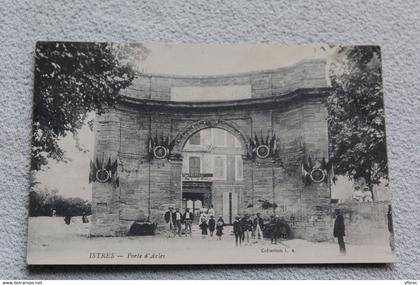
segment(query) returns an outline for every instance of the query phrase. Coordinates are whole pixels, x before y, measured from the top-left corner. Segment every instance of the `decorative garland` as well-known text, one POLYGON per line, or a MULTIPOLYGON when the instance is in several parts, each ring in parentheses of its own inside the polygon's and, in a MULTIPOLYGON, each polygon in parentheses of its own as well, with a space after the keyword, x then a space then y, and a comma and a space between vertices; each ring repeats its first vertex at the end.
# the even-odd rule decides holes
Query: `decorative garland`
POLYGON ((109 181, 111 177, 110 174, 110 172, 104 169, 98 169, 95 176, 97 181, 101 183, 105 183, 109 181))
POLYGON ((158 137, 157 132, 154 137, 151 136, 148 141, 148 146, 149 158, 164 159, 169 157, 173 148, 175 144, 175 140, 170 140, 169 136, 165 136, 162 134, 158 137))
POLYGON ((277 141, 275 134, 270 134, 267 130, 267 134, 265 138, 263 137, 262 130, 259 138, 255 132, 254 134, 254 138, 250 138, 249 146, 250 146, 251 153, 251 157, 254 159, 258 158, 262 159, 266 159, 270 157, 273 158, 278 158, 277 141))
POLYGON ((317 168, 316 169, 312 169, 310 176, 311 180, 315 183, 320 183, 325 181, 327 172, 325 169, 321 169, 317 168))
POLYGON ((324 157, 321 159, 309 156, 303 158, 302 163, 302 180, 306 186, 312 183, 328 183, 328 174, 332 169, 332 165, 331 161, 327 161, 324 157))
POLYGON ((105 155, 104 153, 100 162, 98 156, 95 161, 90 161, 89 183, 95 182, 104 183, 114 183, 117 187, 119 186, 118 163, 118 159, 112 160, 110 156, 107 163, 105 163, 105 155))

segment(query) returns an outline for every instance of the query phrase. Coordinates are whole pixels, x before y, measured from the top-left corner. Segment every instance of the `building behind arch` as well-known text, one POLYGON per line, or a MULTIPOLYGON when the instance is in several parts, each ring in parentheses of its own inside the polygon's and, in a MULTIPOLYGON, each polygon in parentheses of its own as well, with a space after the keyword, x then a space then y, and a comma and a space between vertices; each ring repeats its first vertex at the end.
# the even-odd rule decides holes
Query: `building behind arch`
POLYGON ((202 208, 203 210, 213 207, 215 211, 216 217, 222 216, 226 224, 232 224, 235 217, 238 213, 238 198, 241 191, 244 187, 242 146, 237 138, 229 132, 225 130, 216 128, 208 128, 194 134, 187 142, 183 150, 182 186, 183 200, 182 209, 189 208, 194 209, 194 214, 199 214, 202 208))

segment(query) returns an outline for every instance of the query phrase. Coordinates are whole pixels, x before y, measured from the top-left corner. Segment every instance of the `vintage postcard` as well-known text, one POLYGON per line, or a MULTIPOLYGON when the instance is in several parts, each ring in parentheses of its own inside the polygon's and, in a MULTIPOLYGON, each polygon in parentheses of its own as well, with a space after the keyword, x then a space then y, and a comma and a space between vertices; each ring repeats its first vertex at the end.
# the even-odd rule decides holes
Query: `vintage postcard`
POLYGON ((263 44, 196 44, 37 42, 35 50, 34 99, 30 197, 27 260, 28 264, 250 264, 297 263, 389 263, 396 261, 388 172, 380 48, 376 46, 289 45, 263 44))

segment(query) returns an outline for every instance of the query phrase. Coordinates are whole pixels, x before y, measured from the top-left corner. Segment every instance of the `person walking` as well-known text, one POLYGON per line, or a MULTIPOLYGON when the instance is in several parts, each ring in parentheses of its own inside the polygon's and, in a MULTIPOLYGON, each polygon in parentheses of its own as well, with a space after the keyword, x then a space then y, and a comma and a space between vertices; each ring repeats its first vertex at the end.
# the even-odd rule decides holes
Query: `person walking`
POLYGON ((211 215, 209 220, 208 223, 210 235, 210 237, 213 237, 213 234, 215 230, 216 224, 216 222, 213 215, 211 215))
POLYGON ((258 214, 257 212, 256 217, 254 220, 254 228, 255 234, 254 238, 257 239, 263 239, 263 233, 262 231, 264 227, 264 221, 259 212, 258 214))
POLYGON ((199 221, 199 225, 201 225, 201 223, 204 219, 207 220, 207 215, 204 210, 203 207, 200 211, 199 221))
POLYGON ((189 234, 191 238, 192 236, 192 228, 191 228, 193 220, 194 220, 194 215, 190 210, 189 208, 186 208, 186 212, 183 215, 182 219, 185 224, 185 233, 186 235, 189 234))
POLYGON ((277 219, 275 215, 271 215, 270 217, 270 221, 268 226, 269 228, 271 240, 271 244, 277 244, 278 236, 278 223, 277 219))
POLYGON ((212 204, 211 206, 210 204, 210 206, 207 213, 208 213, 208 216, 215 216, 215 211, 212 204))
POLYGON ((216 236, 217 236, 220 241, 221 239, 223 234, 224 222, 224 221, 222 217, 223 216, 219 216, 219 218, 216 225, 216 236))
POLYGON ((346 253, 345 242, 344 243, 345 229, 344 218, 340 210, 336 208, 335 213, 336 217, 334 225, 333 234, 334 237, 336 237, 339 245, 339 249, 341 254, 345 254, 346 253))
POLYGON ((245 214, 244 218, 242 220, 242 226, 243 234, 242 232, 243 237, 242 239, 245 243, 245 237, 246 239, 246 243, 249 244, 250 242, 250 236, 252 233, 253 224, 250 218, 249 214, 245 214))
POLYGON ((208 234, 208 227, 209 227, 207 223, 207 219, 205 218, 203 218, 202 222, 201 220, 200 228, 202 232, 202 238, 205 239, 208 234))
POLYGON ((72 217, 70 214, 66 214, 64 218, 65 223, 66 225, 70 225, 72 217))
POLYGON ((86 212, 83 212, 82 215, 82 223, 88 223, 89 221, 87 217, 86 212))
POLYGON ((173 211, 173 207, 169 207, 167 212, 165 212, 164 217, 165 221, 167 225, 167 229, 168 237, 174 237, 175 235, 175 227, 174 222, 176 219, 175 214, 173 211))
POLYGON ((176 231, 179 237, 181 236, 181 230, 182 232, 181 223, 182 217, 180 211, 179 213, 179 208, 176 208, 175 213, 174 212, 175 216, 174 222, 176 231))
POLYGON ((235 237, 235 243, 237 247, 239 243, 240 247, 241 246, 242 238, 242 227, 241 223, 240 218, 241 217, 237 216, 233 224, 233 230, 235 237))

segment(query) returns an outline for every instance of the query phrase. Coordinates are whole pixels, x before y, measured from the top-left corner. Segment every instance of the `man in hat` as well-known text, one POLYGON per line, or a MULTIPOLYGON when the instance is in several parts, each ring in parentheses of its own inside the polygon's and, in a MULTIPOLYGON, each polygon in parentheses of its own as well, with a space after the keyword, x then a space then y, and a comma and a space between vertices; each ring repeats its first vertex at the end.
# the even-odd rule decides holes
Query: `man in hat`
POLYGON ((250 236, 252 233, 252 229, 253 225, 249 214, 245 214, 241 221, 242 225, 242 241, 245 242, 245 237, 246 239, 246 244, 249 244, 250 240, 250 236))
POLYGON ((164 216, 165 222, 167 223, 167 227, 168 237, 172 237, 175 236, 175 228, 174 224, 175 218, 175 214, 173 211, 173 207, 170 206, 164 216))
POLYGON ((179 210, 179 208, 176 208, 174 215, 174 220, 175 228, 179 237, 181 236, 181 232, 182 230, 181 226, 182 216, 179 210))
POLYGON ((241 223, 240 218, 241 217, 237 216, 236 215, 235 220, 233 223, 233 230, 235 237, 235 243, 237 247, 239 243, 240 247, 241 246, 242 238, 242 227, 241 223))
POLYGON ((262 230, 264 226, 264 221, 259 212, 258 214, 257 212, 256 217, 254 220, 255 236, 256 239, 261 239, 263 238, 263 234, 262 230))
POLYGON ((336 218, 335 220, 333 234, 337 239, 339 246, 340 253, 344 254, 346 253, 345 242, 344 243, 345 229, 344 218, 339 209, 336 209, 335 212, 336 218))
POLYGON ((186 212, 183 215, 182 220, 184 221, 185 225, 185 234, 189 234, 191 238, 192 236, 192 232, 191 225, 194 219, 194 215, 190 210, 189 208, 186 208, 186 212))
POLYGON ((268 225, 269 230, 270 232, 271 244, 277 244, 278 236, 277 228, 278 224, 277 222, 277 218, 275 215, 271 215, 270 217, 270 221, 268 225))

